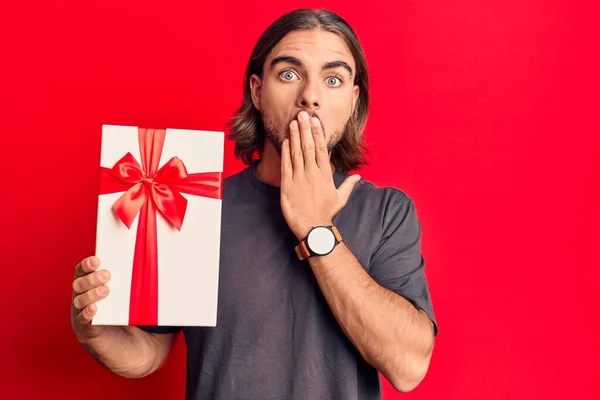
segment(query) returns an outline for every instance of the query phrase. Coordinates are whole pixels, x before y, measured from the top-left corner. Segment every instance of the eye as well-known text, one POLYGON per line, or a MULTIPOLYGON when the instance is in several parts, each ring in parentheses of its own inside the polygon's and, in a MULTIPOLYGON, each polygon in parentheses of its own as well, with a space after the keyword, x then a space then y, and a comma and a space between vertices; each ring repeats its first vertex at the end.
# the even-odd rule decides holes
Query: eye
POLYGON ((327 78, 327 84, 332 87, 337 87, 341 85, 342 83, 342 79, 336 76, 331 76, 327 78))
POLYGON ((295 76, 297 79, 297 75, 291 70, 285 70, 280 73, 279 77, 285 81, 290 81, 294 80, 295 76))

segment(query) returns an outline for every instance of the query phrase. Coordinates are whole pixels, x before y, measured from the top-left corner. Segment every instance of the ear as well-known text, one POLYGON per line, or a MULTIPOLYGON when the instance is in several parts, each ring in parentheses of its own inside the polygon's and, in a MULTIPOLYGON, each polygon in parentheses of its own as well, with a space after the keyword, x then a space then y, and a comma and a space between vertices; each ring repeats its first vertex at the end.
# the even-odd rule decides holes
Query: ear
POLYGON ((353 97, 352 112, 354 112, 355 108, 357 102, 359 97, 360 89, 358 85, 355 85, 353 89, 353 97))
POLYGON ((259 111, 260 111, 260 103, 261 87, 262 83, 261 78, 257 76, 259 75, 253 74, 250 78, 250 83, 249 81, 250 86, 252 101, 254 105, 255 108, 259 111))

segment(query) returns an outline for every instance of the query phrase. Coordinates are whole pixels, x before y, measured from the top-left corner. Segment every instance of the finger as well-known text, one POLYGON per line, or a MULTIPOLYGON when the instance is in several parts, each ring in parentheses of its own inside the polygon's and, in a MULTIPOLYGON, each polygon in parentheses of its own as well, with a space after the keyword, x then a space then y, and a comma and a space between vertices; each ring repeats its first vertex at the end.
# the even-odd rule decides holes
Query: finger
POLYGON ((86 275, 94 271, 99 267, 100 263, 100 259, 94 255, 90 257, 86 258, 79 263, 76 267, 75 272, 75 276, 78 277, 86 275))
POLYGON ((305 170, 306 169, 316 168, 315 149, 315 144, 313 138, 311 126, 308 113, 304 111, 300 112, 298 117, 299 121, 300 135, 300 139, 303 156, 305 170))
POLYGON ((294 119, 290 124, 290 150, 291 158, 294 174, 298 173, 304 169, 304 163, 299 134, 298 121, 294 119))
POLYGON ((321 124, 318 118, 314 117, 310 121, 312 130, 312 134, 315 145, 316 161, 319 168, 330 172, 330 162, 328 150, 321 124))
POLYGON ((281 175, 282 181, 285 181, 291 179, 293 175, 293 171, 292 162, 290 156, 290 143, 288 138, 285 138, 282 144, 281 155, 281 175))
POLYGON ((91 322, 97 311, 97 307, 95 303, 92 303, 83 309, 83 310, 78 316, 78 321, 82 324, 87 324, 91 322))
POLYGON ((338 189, 342 199, 342 206, 345 206, 352 191, 354 187, 361 179, 360 175, 355 174, 348 177, 343 182, 338 189))
POLYGON ((81 294, 94 288, 102 285, 106 283, 110 280, 110 272, 106 270, 100 270, 78 278, 73 281, 73 291, 77 294, 81 294))
POLYGON ((108 295, 109 291, 108 286, 105 285, 95 288, 73 298, 73 303, 76 309, 82 310, 90 304, 94 303, 104 298, 108 295))

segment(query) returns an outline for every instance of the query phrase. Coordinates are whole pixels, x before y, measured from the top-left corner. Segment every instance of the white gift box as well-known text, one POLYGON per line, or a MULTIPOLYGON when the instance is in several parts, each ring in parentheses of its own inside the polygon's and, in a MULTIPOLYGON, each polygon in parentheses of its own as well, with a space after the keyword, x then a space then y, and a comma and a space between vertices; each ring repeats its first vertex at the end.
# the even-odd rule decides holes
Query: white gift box
POLYGON ((108 170, 130 172, 128 168, 112 168, 126 157, 133 157, 139 165, 142 176, 138 185, 126 181, 120 188, 114 173, 108 178, 114 186, 111 190, 101 190, 99 195, 95 254, 101 259, 101 269, 107 269, 111 274, 109 295, 97 303, 98 310, 91 323, 96 325, 216 326, 221 220, 221 174, 223 170, 224 132, 172 129, 163 130, 164 143, 161 147, 155 130, 142 130, 132 126, 102 125, 101 165, 103 174, 100 182, 106 182, 108 170), (176 184, 169 187, 173 169, 160 180, 161 169, 171 162, 182 163, 188 175, 200 174, 212 176, 212 193, 217 185, 217 195, 199 195, 177 190, 176 184), (158 194, 167 186, 186 200, 184 217, 179 230, 165 216, 157 204, 166 204, 171 208, 170 196, 165 197, 165 203, 155 200, 151 187, 159 186, 158 194), (149 210, 157 208, 154 212, 141 209, 128 227, 115 209, 120 200, 130 207, 135 201, 128 202, 122 199, 138 199, 142 191, 149 210), (160 153, 157 174, 143 172, 153 167, 144 168, 140 148, 141 141, 144 149, 153 146, 153 151, 147 152, 146 160, 160 153), (156 236, 156 252, 152 262, 152 241, 142 237, 138 239, 142 244, 136 247, 140 218, 146 237, 156 236), (137 269, 134 273, 134 254, 137 250, 137 269), (148 215, 146 224, 140 214, 148 215), (131 190, 137 190, 138 194, 131 197, 131 190), (155 226, 150 214, 154 214, 155 226))

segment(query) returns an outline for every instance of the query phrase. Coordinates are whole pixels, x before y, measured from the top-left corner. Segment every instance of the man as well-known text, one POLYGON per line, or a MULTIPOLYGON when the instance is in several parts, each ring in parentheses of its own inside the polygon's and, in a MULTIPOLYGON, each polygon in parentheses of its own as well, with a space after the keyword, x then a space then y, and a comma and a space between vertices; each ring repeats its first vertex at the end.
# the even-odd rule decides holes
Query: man
POLYGON ((429 365, 437 330, 424 271, 424 261, 420 249, 420 225, 412 199, 395 188, 379 188, 347 172, 365 163, 361 137, 368 110, 368 78, 364 54, 351 28, 338 15, 325 11, 298 10, 280 17, 260 38, 247 65, 244 103, 231 121, 231 137, 236 143, 235 152, 249 167, 224 181, 219 301, 217 327, 135 327, 93 326, 89 324, 96 311, 96 302, 108 295, 109 268, 100 271, 98 257, 89 257, 77 265, 73 286, 72 326, 83 346, 109 370, 126 377, 144 377, 161 367, 178 332, 183 331, 187 345, 188 372, 187 399, 380 399, 379 370, 399 392, 411 391, 423 380, 429 365))

